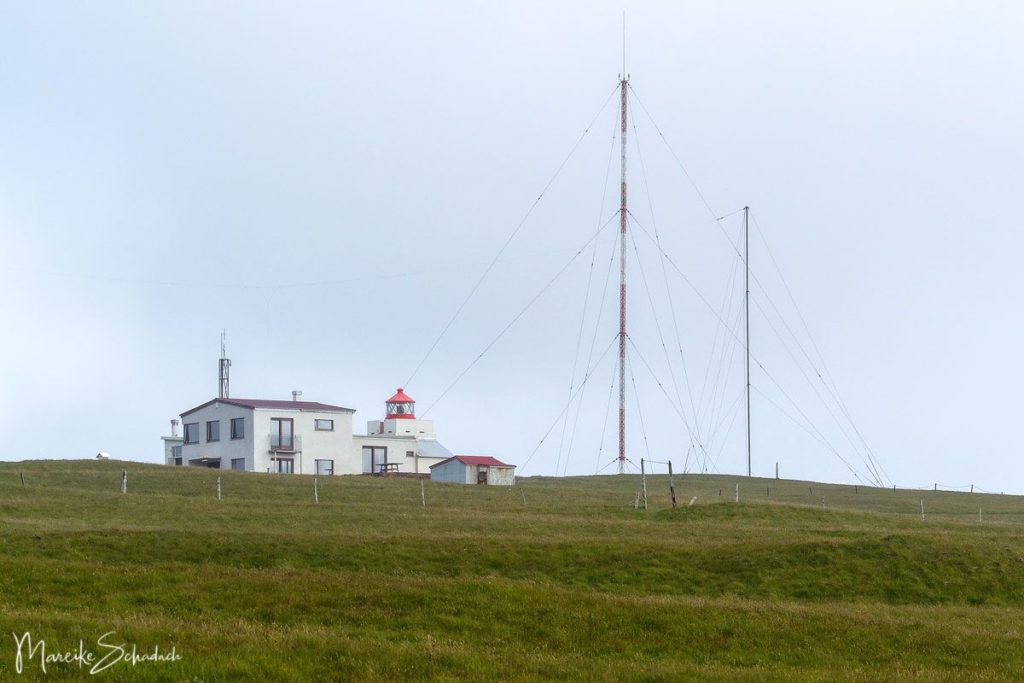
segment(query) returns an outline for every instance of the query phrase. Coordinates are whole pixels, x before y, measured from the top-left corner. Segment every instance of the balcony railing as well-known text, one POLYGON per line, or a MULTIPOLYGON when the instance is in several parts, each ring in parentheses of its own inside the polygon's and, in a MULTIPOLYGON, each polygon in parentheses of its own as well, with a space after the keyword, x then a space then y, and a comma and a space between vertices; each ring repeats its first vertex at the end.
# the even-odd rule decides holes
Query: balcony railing
POLYGON ((268 436, 268 452, 277 453, 292 453, 301 451, 301 436, 297 435, 293 435, 289 438, 282 438, 278 435, 272 434, 268 436))

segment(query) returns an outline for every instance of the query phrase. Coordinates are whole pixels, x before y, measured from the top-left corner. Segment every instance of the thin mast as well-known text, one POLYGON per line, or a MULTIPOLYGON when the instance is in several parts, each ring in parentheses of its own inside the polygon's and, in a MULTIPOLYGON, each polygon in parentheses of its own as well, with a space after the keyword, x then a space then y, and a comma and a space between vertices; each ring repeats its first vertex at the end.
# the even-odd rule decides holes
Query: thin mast
POLYGON ((746 377, 746 430, 748 477, 752 476, 751 445, 750 400, 750 340, 749 317, 749 304, 750 296, 749 277, 750 273, 749 264, 749 207, 745 206, 743 210, 744 214, 744 256, 745 278, 745 323, 746 377))
POLYGON ((625 470, 626 452, 625 431, 626 427, 625 410, 626 376, 626 341, 627 337, 626 314, 626 254, 627 204, 626 163, 627 146, 626 142, 627 132, 627 98, 628 78, 624 70, 620 78, 621 96, 621 126, 620 130, 621 148, 620 209, 620 317, 619 342, 619 434, 618 471, 621 475, 625 470))
POLYGON ((221 341, 221 353, 219 361, 219 381, 218 398, 230 398, 229 378, 230 368, 231 363, 226 354, 226 330, 222 330, 221 341))

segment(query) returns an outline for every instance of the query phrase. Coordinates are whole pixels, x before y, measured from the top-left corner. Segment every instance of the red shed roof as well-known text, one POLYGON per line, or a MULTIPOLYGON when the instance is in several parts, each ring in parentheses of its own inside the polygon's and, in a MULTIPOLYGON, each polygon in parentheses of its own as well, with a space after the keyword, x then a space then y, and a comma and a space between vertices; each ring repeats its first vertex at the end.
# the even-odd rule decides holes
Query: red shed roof
POLYGON ((224 398, 216 398, 182 413, 183 417, 217 402, 247 408, 256 409, 261 408, 270 409, 328 412, 356 412, 352 409, 318 402, 304 401, 224 398))
POLYGON ((444 464, 453 460, 458 461, 466 465, 476 465, 500 467, 516 467, 502 462, 491 456, 474 456, 458 455, 431 466, 431 468, 444 464))

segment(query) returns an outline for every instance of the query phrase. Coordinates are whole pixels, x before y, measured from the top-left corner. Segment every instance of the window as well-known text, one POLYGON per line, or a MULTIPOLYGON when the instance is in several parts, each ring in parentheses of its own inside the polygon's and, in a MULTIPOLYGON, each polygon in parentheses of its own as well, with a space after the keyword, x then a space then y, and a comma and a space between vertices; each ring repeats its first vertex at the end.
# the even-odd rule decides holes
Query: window
POLYGON ((316 459, 315 463, 316 465, 316 473, 319 475, 333 475, 334 473, 333 460, 320 459, 316 459))
POLYGON ((182 446, 173 446, 171 449, 171 456, 179 460, 182 456, 182 446))
POLYGON ((289 418, 271 418, 271 448, 279 450, 293 450, 294 446, 293 433, 293 420, 289 418))
POLYGON ((414 451, 407 451, 406 453, 406 457, 414 457, 415 455, 414 451))
POLYGON ((271 472, 291 474, 294 473, 294 461, 290 458, 286 458, 282 459, 276 459, 272 460, 271 472))
POLYGON ((230 425, 231 433, 231 439, 244 439, 244 418, 240 417, 231 419, 230 425))
POLYGON ((184 426, 184 444, 194 444, 199 443, 199 423, 186 423, 184 426))
POLYGON ((215 442, 220 440, 220 420, 216 421, 208 421, 206 424, 206 442, 215 442))
POLYGON ((314 424, 315 430, 320 431, 334 431, 334 421, 331 419, 315 419, 314 424))
POLYGON ((245 471, 245 458, 233 458, 231 461, 231 469, 245 471))

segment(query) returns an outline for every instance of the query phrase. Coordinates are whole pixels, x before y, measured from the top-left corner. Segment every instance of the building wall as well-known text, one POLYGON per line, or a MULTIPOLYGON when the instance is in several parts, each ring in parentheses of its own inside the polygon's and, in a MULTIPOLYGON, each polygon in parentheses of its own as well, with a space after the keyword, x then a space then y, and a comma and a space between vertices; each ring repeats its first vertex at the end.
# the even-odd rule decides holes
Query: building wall
POLYGON ((512 486, 514 483, 514 467, 498 467, 490 466, 488 472, 487 485, 497 485, 512 486))
POLYGON ((173 448, 176 446, 181 446, 184 441, 181 437, 166 437, 161 437, 164 444, 164 450, 165 464, 174 465, 175 461, 173 453, 173 448))
POLYGON ((370 466, 369 457, 363 457, 362 446, 374 446, 387 448, 387 463, 398 463, 400 473, 410 473, 429 474, 431 465, 443 461, 446 457, 427 457, 419 455, 419 443, 414 437, 406 436, 354 435, 352 439, 360 466, 359 472, 370 473, 370 466), (412 456, 407 455, 411 452, 412 456))
POLYGON ((385 420, 375 420, 367 422, 367 435, 373 435, 377 434, 387 436, 410 436, 430 438, 435 438, 434 420, 410 419, 387 419, 385 420))
POLYGON ((293 421, 293 432, 299 452, 290 455, 293 461, 295 473, 316 474, 316 459, 333 460, 335 474, 351 474, 361 472, 352 441, 352 413, 340 412, 302 411, 297 409, 251 409, 217 402, 182 418, 183 424, 199 423, 199 444, 182 444, 183 465, 191 465, 190 461, 202 458, 218 458, 222 469, 231 469, 233 459, 244 459, 246 471, 267 472, 271 467, 271 417, 288 418, 293 421), (206 422, 220 420, 220 441, 206 442, 206 422), (239 417, 244 419, 244 438, 231 440, 230 420, 239 417), (315 419, 334 420, 334 431, 315 430, 315 419))
POLYGON ((464 464, 457 460, 450 460, 430 469, 431 481, 466 484, 473 483, 475 475, 475 468, 464 464))
POLYGON ((244 458, 246 462, 246 471, 253 471, 253 422, 252 409, 225 404, 215 403, 181 418, 184 430, 186 424, 199 423, 199 444, 182 444, 182 465, 189 466, 192 460, 200 458, 220 458, 220 469, 231 469, 231 460, 237 458, 244 458), (206 442, 206 422, 220 420, 220 440, 216 442, 206 442), (244 439, 231 439, 230 420, 239 417, 244 419, 244 439))
POLYGON ((360 463, 353 445, 352 426, 352 413, 346 412, 307 411, 276 408, 272 409, 255 409, 253 419, 255 434, 255 471, 265 472, 272 467, 272 455, 270 451, 272 418, 287 418, 293 420, 293 434, 297 441, 297 452, 289 456, 283 453, 278 456, 293 458, 294 473, 316 474, 316 459, 333 461, 334 475, 360 473, 360 463), (334 420, 334 431, 315 430, 316 419, 334 420))

